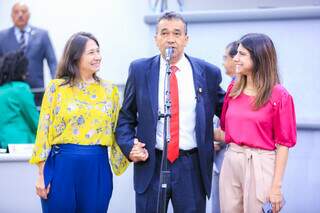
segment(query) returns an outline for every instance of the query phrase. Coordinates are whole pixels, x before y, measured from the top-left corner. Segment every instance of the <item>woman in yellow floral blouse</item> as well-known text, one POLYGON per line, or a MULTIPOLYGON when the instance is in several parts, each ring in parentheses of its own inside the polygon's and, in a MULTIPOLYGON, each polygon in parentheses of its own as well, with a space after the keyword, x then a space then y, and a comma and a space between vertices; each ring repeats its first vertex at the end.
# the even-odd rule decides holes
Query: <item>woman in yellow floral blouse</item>
POLYGON ((110 146, 110 160, 113 171, 118 175, 122 174, 128 165, 128 161, 121 152, 115 140, 114 134, 119 108, 119 96, 117 87, 97 77, 96 72, 100 69, 101 56, 99 50, 99 43, 93 35, 81 32, 74 35, 69 39, 65 47, 64 52, 57 71, 57 79, 52 80, 46 89, 42 104, 35 146, 30 162, 39 166, 39 173, 36 185, 36 192, 41 197, 43 212, 49 212, 70 213, 74 212, 95 213, 107 211, 112 192, 112 174, 109 163, 107 147, 110 146))

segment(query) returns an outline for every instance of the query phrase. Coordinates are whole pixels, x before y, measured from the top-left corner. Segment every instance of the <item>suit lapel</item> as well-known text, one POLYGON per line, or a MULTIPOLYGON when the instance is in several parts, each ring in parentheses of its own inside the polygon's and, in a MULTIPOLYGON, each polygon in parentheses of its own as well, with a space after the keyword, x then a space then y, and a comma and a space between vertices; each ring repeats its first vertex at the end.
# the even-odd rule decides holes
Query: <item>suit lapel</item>
POLYGON ((147 73, 147 77, 146 75, 148 86, 148 93, 151 103, 152 110, 153 114, 155 120, 157 120, 158 112, 158 93, 159 77, 160 61, 160 57, 158 56, 153 58, 151 63, 149 71, 147 73))
POLYGON ((30 29, 28 41, 26 48, 26 52, 27 51, 29 50, 34 39, 36 34, 36 30, 31 26, 30 25, 30 29))
MULTIPOLYGON (((201 95, 201 94, 205 88, 205 77, 203 75, 203 70, 201 66, 190 57, 186 56, 190 62, 192 68, 195 93, 197 97, 197 99, 199 99, 199 95, 201 95)), ((198 101, 199 103, 199 100, 198 101)))
POLYGON ((198 148, 202 141, 206 141, 204 140, 205 132, 205 115, 206 117, 205 110, 205 102, 203 93, 205 92, 206 88, 206 82, 202 67, 195 61, 190 57, 186 56, 190 62, 192 68, 194 84, 195 92, 197 101, 196 106, 196 125, 195 127, 196 131, 196 135, 198 148))
MULTIPOLYGON (((195 93, 197 98, 196 109, 196 134, 198 146, 201 141, 204 141, 205 131, 205 109, 204 107, 205 103, 203 94, 206 89, 206 82, 202 67, 194 60, 190 57, 186 55, 186 56, 190 63, 192 68, 195 93)), ((148 94, 150 99, 153 115, 156 121, 158 117, 158 95, 159 77, 160 61, 160 57, 158 56, 153 58, 146 76, 148 88, 148 94)))
POLYGON ((14 43, 14 45, 17 49, 21 46, 20 45, 18 41, 14 31, 14 27, 11 27, 10 29, 9 36, 10 41, 11 39, 10 43, 11 41, 13 45, 14 43))

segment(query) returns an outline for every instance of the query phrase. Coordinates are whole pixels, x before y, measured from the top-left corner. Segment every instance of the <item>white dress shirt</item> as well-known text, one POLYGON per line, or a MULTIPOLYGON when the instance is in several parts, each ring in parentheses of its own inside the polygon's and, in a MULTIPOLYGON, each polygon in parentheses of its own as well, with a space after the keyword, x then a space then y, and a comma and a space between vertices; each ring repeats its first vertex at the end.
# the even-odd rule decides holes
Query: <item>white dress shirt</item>
MULTIPOLYGON (((195 131, 196 115, 195 111, 196 105, 196 98, 194 86, 193 75, 191 64, 184 55, 175 65, 180 70, 176 72, 177 81, 178 85, 179 105, 179 149, 185 150, 189 150, 193 148, 197 147, 195 131)), ((160 56, 159 86, 158 95, 158 111, 163 114, 164 110, 164 89, 166 66, 166 61, 160 56)), ((164 120, 163 118, 157 121, 156 144, 156 148, 163 151, 163 136, 164 120)))
MULTIPOLYGON (((24 29, 25 33, 24 34, 26 45, 28 45, 29 38, 31 34, 31 30, 32 30, 30 26, 28 24, 24 29)), ((19 44, 21 41, 20 42, 21 37, 21 31, 18 27, 14 27, 14 33, 19 44)))

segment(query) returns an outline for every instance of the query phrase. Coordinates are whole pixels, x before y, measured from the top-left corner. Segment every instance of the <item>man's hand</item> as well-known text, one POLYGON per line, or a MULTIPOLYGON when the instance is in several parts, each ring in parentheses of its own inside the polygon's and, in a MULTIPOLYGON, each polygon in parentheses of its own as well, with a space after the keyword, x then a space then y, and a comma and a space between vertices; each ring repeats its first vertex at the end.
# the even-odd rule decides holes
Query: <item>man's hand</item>
POLYGON ((145 144, 141 142, 137 139, 134 139, 134 144, 132 149, 129 155, 129 159, 134 162, 146 161, 148 159, 149 155, 147 149, 145 148, 145 144))

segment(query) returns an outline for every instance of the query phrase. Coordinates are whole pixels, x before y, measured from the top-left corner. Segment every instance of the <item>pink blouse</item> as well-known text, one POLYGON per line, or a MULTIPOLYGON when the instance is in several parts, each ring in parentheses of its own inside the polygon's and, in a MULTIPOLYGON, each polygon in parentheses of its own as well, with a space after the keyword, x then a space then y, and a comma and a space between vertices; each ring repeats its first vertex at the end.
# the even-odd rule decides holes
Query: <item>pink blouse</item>
POLYGON ((228 97, 234 83, 231 83, 228 88, 225 98, 221 116, 221 127, 225 132, 225 137, 226 143, 232 142, 241 145, 268 150, 276 150, 275 144, 279 144, 284 146, 291 147, 296 144, 296 121, 293 101, 292 97, 283 86, 279 85, 274 86, 270 99, 265 105, 257 110, 252 109, 253 98, 254 98, 243 93, 236 98, 228 97))

